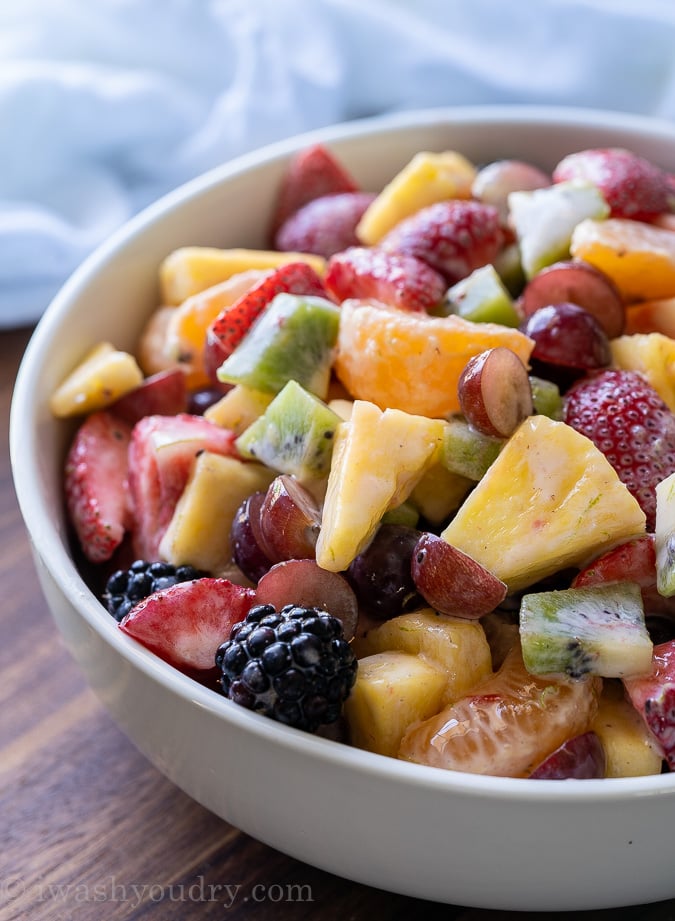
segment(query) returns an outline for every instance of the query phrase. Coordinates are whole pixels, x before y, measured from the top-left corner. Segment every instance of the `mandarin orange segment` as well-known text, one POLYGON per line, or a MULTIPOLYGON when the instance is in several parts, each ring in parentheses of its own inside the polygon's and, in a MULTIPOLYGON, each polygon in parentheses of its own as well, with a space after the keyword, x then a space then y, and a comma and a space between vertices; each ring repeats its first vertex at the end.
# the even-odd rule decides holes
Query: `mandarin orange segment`
POLYGON ((675 297, 645 301, 631 306, 626 312, 626 321, 625 330, 626 334, 649 334, 653 332, 660 333, 671 338, 675 338, 675 297))
POLYGON ((499 776, 527 777, 540 762, 566 740, 588 730, 596 713, 602 684, 598 678, 580 680, 543 678, 530 675, 524 667, 520 645, 511 648, 499 671, 436 715, 409 728, 402 740, 398 755, 401 759, 446 769, 499 776))
POLYGON ((183 368, 190 379, 206 385, 210 380, 204 366, 204 346, 208 327, 223 309, 231 305, 269 272, 258 269, 250 269, 239 273, 226 280, 189 297, 179 306, 174 309, 167 323, 165 348, 168 355, 183 368))
POLYGON ((610 218, 606 220, 585 219, 578 224, 573 232, 570 250, 573 257, 584 260, 602 271, 614 281, 626 303, 655 299, 675 297, 675 232, 668 228, 626 219, 610 218))
POLYGON ((459 378, 468 360, 488 348, 504 346, 513 350, 527 366, 534 342, 517 330, 490 323, 473 323, 457 316, 435 317, 426 314, 405 312, 380 303, 351 300, 342 305, 336 360, 334 367, 339 379, 354 397, 374 403, 382 409, 393 408, 414 414, 438 418, 460 411, 457 389, 459 378))

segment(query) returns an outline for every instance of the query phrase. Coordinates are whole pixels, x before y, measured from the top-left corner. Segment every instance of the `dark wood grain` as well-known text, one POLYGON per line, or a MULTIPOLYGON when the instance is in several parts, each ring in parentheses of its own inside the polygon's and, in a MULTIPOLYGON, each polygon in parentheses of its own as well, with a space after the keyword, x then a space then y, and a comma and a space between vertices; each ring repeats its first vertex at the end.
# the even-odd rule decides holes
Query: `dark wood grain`
MULTIPOLYGON (((155 921, 225 919, 351 919, 456 919, 460 921, 494 921, 514 915, 434 904, 387 893, 341 879, 301 863, 263 845, 204 810, 165 779, 126 740, 92 694, 61 643, 36 582, 29 548, 13 491, 7 444, 7 422, 14 378, 29 332, 23 330, 0 333, 0 405, 3 419, 0 464, 0 524, 2 531, 0 562, 0 917, 4 921, 98 921, 110 919, 151 919, 155 921)), ((576 918, 610 919, 639 918, 661 921, 675 917, 672 902, 639 909, 574 914, 576 918)), ((549 915, 530 915, 533 921, 549 915)))

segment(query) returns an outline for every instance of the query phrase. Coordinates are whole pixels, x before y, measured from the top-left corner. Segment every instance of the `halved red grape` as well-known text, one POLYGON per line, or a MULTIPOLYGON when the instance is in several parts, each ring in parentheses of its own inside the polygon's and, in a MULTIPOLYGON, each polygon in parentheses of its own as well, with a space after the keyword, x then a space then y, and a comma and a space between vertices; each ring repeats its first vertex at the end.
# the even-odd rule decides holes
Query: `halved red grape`
POLYGON ((625 329, 626 311, 621 296, 614 282, 600 270, 586 262, 570 260, 558 262, 543 269, 526 284, 519 300, 519 306, 524 316, 529 317, 540 308, 559 303, 572 303, 584 308, 596 318, 610 339, 621 335, 625 329))
POLYGON ((358 616, 358 603, 354 592, 344 577, 340 574, 321 569, 314 560, 302 559, 284 561, 273 565, 258 583, 256 590, 256 604, 272 604, 278 610, 285 605, 290 604, 306 607, 316 607, 326 611, 342 622, 345 639, 349 641, 354 637, 358 616))
POLYGON ((261 528, 264 542, 271 557, 275 562, 293 559, 313 559, 321 521, 321 511, 313 495, 292 476, 285 474, 281 474, 273 480, 268 489, 261 510, 261 528))
POLYGON ((231 540, 233 560, 246 577, 255 583, 272 567, 272 562, 267 551, 261 528, 261 510, 265 497, 265 493, 261 491, 254 493, 243 502, 234 517, 231 529, 231 540))
POLYGON ((589 371, 608 366, 611 361, 612 355, 608 337, 598 321, 591 313, 575 304, 565 302, 548 305, 534 312, 525 322, 522 327, 523 332, 534 341, 535 345, 531 356, 532 360, 551 366, 574 369, 581 371, 589 371))
POLYGON ((604 777, 606 768, 606 755, 601 741, 595 732, 590 731, 573 737, 566 741, 543 761, 538 766, 530 775, 530 779, 548 779, 552 780, 577 779, 592 779, 604 777))
POLYGON ((411 558, 420 535, 418 530, 404 525, 382 524, 367 548, 353 560, 348 569, 346 575, 357 596, 359 603, 369 614, 382 620, 390 618, 402 613, 415 599, 421 602, 411 575, 411 558))
POLYGON ((502 438, 510 436, 524 419, 533 413, 532 392, 527 369, 515 352, 505 347, 497 347, 487 350, 470 359, 460 377, 458 384, 458 393, 461 409, 467 421, 483 434, 502 438))
POLYGON ((440 613, 470 619, 477 619, 494 610, 506 598, 507 586, 477 561, 432 533, 423 533, 418 541, 412 557, 411 574, 417 589, 432 608, 440 613))

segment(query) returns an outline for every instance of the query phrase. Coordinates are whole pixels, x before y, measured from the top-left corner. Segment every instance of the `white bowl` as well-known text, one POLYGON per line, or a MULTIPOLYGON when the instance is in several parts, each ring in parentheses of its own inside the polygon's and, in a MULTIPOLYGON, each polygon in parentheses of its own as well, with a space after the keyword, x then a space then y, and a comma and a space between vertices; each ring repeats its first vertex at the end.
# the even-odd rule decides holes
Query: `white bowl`
POLYGON ((675 775, 592 781, 538 782, 447 772, 382 757, 287 728, 237 706, 180 674, 119 631, 78 573, 68 549, 61 497, 61 464, 71 427, 50 417, 47 397, 88 347, 104 338, 130 349, 156 301, 157 264, 173 249, 182 245, 261 246, 275 190, 289 155, 314 140, 328 144, 366 188, 377 190, 419 150, 457 149, 476 162, 517 156, 550 168, 564 153, 590 146, 625 145, 672 170, 675 165, 675 127, 640 118, 592 111, 490 107, 428 110, 357 122, 305 135, 241 158, 182 187, 137 217, 85 262, 50 305, 28 348, 16 383, 11 420, 11 451, 16 488, 46 599, 67 644, 96 693, 131 740, 168 777, 198 802, 249 834, 294 857, 341 876, 393 892, 467 906, 527 910, 574 910, 613 907, 675 897, 672 844, 675 809, 675 775))

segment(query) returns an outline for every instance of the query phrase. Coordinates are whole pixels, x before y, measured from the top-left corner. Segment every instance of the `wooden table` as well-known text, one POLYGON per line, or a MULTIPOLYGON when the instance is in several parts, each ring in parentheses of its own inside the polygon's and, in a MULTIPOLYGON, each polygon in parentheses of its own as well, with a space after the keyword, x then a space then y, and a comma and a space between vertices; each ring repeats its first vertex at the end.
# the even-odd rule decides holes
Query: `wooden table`
MULTIPOLYGON (((0 457, 0 510, 2 534, 0 565, 0 921, 147 919, 154 921, 222 919, 378 919, 456 919, 460 921, 495 921, 513 914, 439 905, 378 891, 319 871, 269 848, 215 817, 183 794, 146 761, 124 737, 88 688, 59 638, 37 584, 27 541, 13 491, 7 445, 7 423, 14 377, 30 331, 0 332, 0 391, 3 447, 0 457)), ((675 918, 675 902, 634 909, 576 913, 575 918, 668 920, 675 918)))

